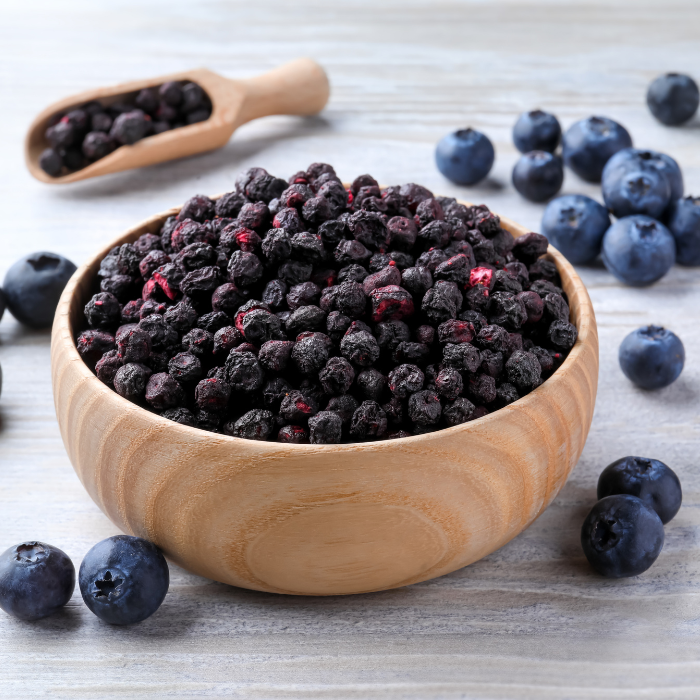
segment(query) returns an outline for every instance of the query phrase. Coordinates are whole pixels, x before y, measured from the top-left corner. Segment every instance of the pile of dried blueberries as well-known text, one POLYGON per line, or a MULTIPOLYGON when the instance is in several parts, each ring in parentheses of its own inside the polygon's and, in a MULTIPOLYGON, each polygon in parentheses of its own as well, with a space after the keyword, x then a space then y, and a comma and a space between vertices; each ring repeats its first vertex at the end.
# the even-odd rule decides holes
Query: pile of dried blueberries
POLYGON ((192 198, 156 232, 113 249, 100 263, 100 290, 84 307, 88 329, 77 337, 77 350, 101 380, 124 397, 176 422, 242 438, 293 443, 339 443, 403 437, 434 431, 476 419, 511 403, 536 388, 558 368, 577 339, 577 329, 569 320, 569 307, 554 263, 544 257, 548 239, 533 232, 514 240, 486 206, 466 206, 413 183, 381 189, 371 175, 358 176, 347 191, 331 165, 316 163, 285 181, 257 167, 238 176, 235 189, 215 201, 201 194, 192 198))
POLYGON ((39 166, 49 175, 54 177, 76 171, 108 155, 120 146, 133 144, 148 136, 207 120, 211 114, 212 108, 209 98, 197 83, 171 81, 154 88, 141 89, 132 99, 104 105, 96 100, 63 114, 59 113, 53 116, 45 133, 45 139, 51 145, 40 154, 39 166))

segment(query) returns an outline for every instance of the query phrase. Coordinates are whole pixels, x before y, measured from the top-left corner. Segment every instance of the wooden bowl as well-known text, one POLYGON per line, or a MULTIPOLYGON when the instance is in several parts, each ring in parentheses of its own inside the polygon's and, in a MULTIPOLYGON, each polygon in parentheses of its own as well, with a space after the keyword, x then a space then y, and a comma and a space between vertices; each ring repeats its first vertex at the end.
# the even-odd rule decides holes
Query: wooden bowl
MULTIPOLYGON (((197 574, 235 586, 278 593, 310 595, 350 594, 394 588, 440 576, 470 564, 503 546, 535 520, 559 492, 581 454, 592 421, 598 378, 598 344, 595 317, 587 291, 571 265, 551 245, 548 254, 558 267, 579 338, 563 365, 537 389, 510 405, 473 422, 419 436, 378 442, 335 445, 287 445, 238 439, 176 424, 128 402, 98 380, 78 355, 74 338, 83 325, 83 307, 94 291, 99 262, 114 245, 130 242, 146 232, 156 232, 173 209, 133 227, 78 270, 65 288, 56 314, 52 337, 52 370, 55 404, 63 441, 76 472, 93 500, 122 531, 153 540, 172 561, 197 574)), ((516 237, 528 231, 504 218, 501 224, 516 237)))

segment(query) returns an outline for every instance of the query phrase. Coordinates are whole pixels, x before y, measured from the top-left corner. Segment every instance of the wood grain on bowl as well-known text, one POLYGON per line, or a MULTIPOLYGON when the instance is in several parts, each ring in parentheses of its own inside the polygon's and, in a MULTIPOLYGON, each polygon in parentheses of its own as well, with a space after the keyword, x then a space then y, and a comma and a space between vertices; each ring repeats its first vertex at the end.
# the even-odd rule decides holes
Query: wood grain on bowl
MULTIPOLYGON (((127 232, 76 272, 63 294, 54 323, 52 339, 52 371, 55 403, 61 433, 73 466, 89 494, 110 519, 125 532, 151 539, 175 562, 195 573, 236 586, 281 593, 317 595, 351 594, 401 586, 439 576, 468 565, 504 545, 540 515, 560 490, 581 454, 592 420, 598 377, 598 340, 594 314, 587 291, 570 264, 550 246, 548 254, 558 267, 580 337, 562 366, 536 390, 503 409, 468 423, 421 436, 379 442, 335 445, 287 445, 238 439, 176 424, 134 405, 103 385, 82 361, 75 348, 75 332, 83 328, 83 306, 92 295, 100 260, 112 247, 158 229, 178 208, 150 218, 127 232)), ((503 217, 502 225, 516 237, 528 231, 503 217)))

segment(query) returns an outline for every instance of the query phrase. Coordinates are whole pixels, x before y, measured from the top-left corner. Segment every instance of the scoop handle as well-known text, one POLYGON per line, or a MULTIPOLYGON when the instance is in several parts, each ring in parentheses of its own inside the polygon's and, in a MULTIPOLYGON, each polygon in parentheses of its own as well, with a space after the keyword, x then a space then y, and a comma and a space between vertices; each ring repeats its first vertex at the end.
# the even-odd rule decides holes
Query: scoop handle
POLYGON ((250 79, 235 82, 244 89, 245 97, 236 121, 238 125, 260 117, 280 114, 308 116, 318 114, 327 103, 330 93, 329 81, 323 68, 316 62, 308 58, 300 58, 285 64, 268 72, 250 79))

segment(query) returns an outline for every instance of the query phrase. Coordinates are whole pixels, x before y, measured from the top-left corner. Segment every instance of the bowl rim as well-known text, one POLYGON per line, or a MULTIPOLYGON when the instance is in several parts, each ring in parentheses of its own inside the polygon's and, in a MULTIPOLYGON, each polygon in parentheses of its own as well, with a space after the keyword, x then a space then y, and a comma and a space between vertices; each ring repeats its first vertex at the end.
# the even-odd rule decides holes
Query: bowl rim
MULTIPOLYGON (((261 452, 277 453, 281 450, 324 452, 331 453, 383 450, 390 446, 399 444, 416 446, 422 443, 426 445, 443 435, 453 435, 462 432, 466 434, 496 420, 507 412, 526 410, 567 379, 566 375, 578 364, 589 343, 597 341, 595 313, 586 288, 573 266, 559 251, 549 243, 546 255, 553 259, 562 278, 562 287, 570 287, 567 293, 578 336, 575 344, 560 367, 536 389, 508 405, 472 421, 426 433, 391 440, 383 439, 367 442, 327 444, 295 444, 239 438, 177 423, 124 398, 99 380, 78 353, 72 319, 75 305, 81 303, 78 297, 84 289, 94 289, 94 282, 100 262, 115 246, 135 240, 144 233, 158 230, 167 218, 178 214, 183 204, 151 216, 126 230, 79 267, 68 282, 60 298, 53 323, 51 348, 52 360, 60 345, 68 354, 67 361, 78 367, 82 380, 88 382, 93 391, 103 393, 107 400, 122 402, 123 411, 138 411, 144 420, 150 420, 162 429, 171 429, 201 439, 204 434, 217 442, 229 442, 233 448, 242 441, 261 452)), ((495 212, 499 217, 503 228, 516 238, 531 232, 527 228, 495 212)), ((468 201, 456 200, 466 206, 474 206, 468 201)), ((211 197, 215 201, 222 197, 222 193, 211 197)))

